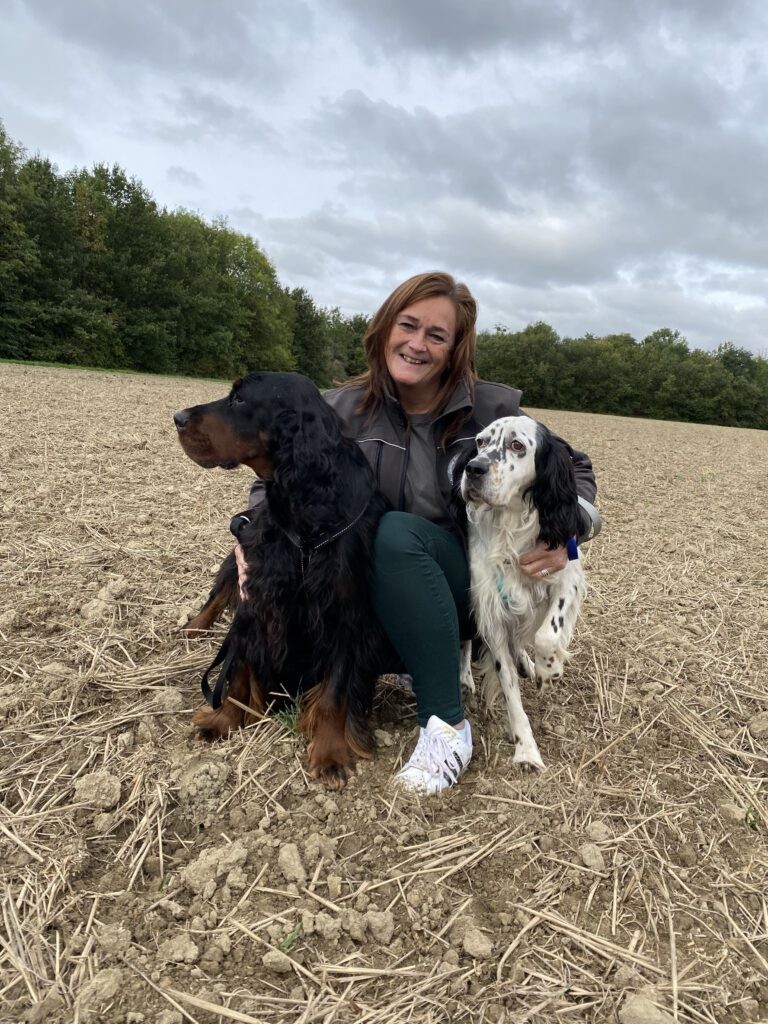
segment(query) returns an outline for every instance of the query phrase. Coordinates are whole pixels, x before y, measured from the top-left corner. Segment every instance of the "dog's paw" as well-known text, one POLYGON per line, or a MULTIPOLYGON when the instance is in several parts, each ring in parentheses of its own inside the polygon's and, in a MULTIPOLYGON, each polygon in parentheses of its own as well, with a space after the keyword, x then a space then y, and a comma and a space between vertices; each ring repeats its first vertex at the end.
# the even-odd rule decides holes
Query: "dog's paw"
POLYGON ((461 649, 460 685, 473 695, 476 693, 476 687, 472 670, 471 651, 471 642, 463 642, 461 649))
POLYGON ((470 694, 475 695, 476 691, 476 687, 473 674, 470 666, 462 670, 460 682, 462 687, 464 687, 470 694))
POLYGON ((523 773, 538 773, 545 770, 545 765, 535 742, 533 739, 527 742, 518 741, 513 758, 513 763, 517 765, 523 773))
POLYGON ((339 792, 345 788, 351 776, 354 773, 353 764, 342 765, 338 764, 333 764, 322 767, 310 767, 310 775, 319 782, 327 790, 339 792))
POLYGON ((541 689, 551 684, 559 682, 563 678, 564 664, 564 658, 559 652, 549 653, 546 657, 537 651, 535 663, 535 677, 537 689, 541 689))
POLYGON ((187 623, 179 628, 179 636, 183 639, 196 639, 210 635, 211 630, 195 625, 195 619, 190 619, 187 623))
POLYGON ((532 679, 535 673, 534 664, 532 660, 526 651, 518 651, 516 658, 516 668, 521 678, 532 679))

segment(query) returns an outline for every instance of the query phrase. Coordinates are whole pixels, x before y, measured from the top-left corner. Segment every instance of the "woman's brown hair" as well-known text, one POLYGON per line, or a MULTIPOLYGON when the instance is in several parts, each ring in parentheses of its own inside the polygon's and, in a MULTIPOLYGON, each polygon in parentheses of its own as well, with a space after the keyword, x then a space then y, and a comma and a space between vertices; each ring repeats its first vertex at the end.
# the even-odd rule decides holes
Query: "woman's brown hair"
MULTIPOLYGON (((405 308, 424 299, 440 296, 448 297, 454 304, 456 316, 455 335, 446 372, 440 382, 436 398, 430 411, 434 413, 441 409, 460 382, 465 382, 472 402, 474 399, 474 383, 476 379, 476 330, 477 304, 466 285, 456 281, 451 275, 441 272, 429 272, 410 277, 392 292, 372 318, 363 340, 368 366, 366 371, 349 381, 346 386, 359 386, 365 390, 358 411, 375 416, 383 403, 387 389, 393 390, 386 362, 386 347, 397 316, 405 308)), ((451 433, 452 423, 442 437, 451 433)))

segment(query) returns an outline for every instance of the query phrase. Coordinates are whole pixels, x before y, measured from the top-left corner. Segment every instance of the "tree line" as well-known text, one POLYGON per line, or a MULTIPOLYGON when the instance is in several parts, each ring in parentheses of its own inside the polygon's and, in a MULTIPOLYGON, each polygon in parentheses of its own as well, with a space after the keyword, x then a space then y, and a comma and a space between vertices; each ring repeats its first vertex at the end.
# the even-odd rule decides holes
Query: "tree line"
POLYGON ((602 337, 561 338, 548 324, 539 322, 513 334, 501 328, 483 334, 478 345, 478 367, 481 377, 513 383, 524 388, 524 403, 532 406, 768 429, 768 360, 725 341, 713 353, 690 347, 678 331, 663 327, 638 342, 628 334, 615 334, 602 337))
POLYGON ((299 370, 323 385, 358 371, 366 318, 319 308, 305 290, 283 288, 267 255, 251 237, 231 229, 223 220, 209 223, 190 211, 161 209, 143 185, 118 167, 102 165, 61 174, 50 159, 28 155, 9 138, 0 121, 0 357, 230 379, 251 369, 299 370))
MULTIPOLYGON (((283 287, 271 262, 255 240, 218 220, 210 223, 190 211, 161 209, 144 186, 117 166, 99 165, 62 174, 45 156, 30 156, 8 136, 0 121, 0 358, 40 361, 230 379, 252 369, 299 370, 323 388, 359 372, 365 365, 362 342, 369 318, 319 306, 305 289, 283 287)), ((483 378, 509 383, 524 390, 526 405, 768 428, 768 361, 728 342, 711 352, 690 348, 678 332, 664 328, 638 342, 627 334, 563 339, 546 323, 536 323, 514 333, 501 327, 481 333, 478 342, 478 370, 483 378)))

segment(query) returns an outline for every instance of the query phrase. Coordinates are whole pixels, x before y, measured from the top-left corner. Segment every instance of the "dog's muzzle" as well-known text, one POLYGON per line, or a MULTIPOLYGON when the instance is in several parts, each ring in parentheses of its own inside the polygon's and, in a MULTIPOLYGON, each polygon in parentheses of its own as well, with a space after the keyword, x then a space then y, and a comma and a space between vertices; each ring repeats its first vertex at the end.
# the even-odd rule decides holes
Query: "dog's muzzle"
POLYGON ((470 480, 475 480, 484 476, 488 473, 490 466, 490 460, 485 456, 479 455, 468 462, 465 469, 465 473, 470 480))
POLYGON ((181 432, 187 427, 190 421, 190 412, 187 408, 174 414, 173 419, 177 431, 181 432))

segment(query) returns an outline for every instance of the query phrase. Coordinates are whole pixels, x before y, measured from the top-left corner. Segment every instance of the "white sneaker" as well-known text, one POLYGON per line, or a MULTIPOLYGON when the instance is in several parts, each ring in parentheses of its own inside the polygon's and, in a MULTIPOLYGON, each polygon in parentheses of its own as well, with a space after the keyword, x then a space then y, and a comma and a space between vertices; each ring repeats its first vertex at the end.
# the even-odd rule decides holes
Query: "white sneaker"
POLYGON ((433 715, 422 729, 416 746, 410 759, 394 777, 396 784, 407 790, 427 795, 434 795, 456 784, 470 762, 472 751, 471 731, 468 721, 461 733, 439 718, 433 715))

